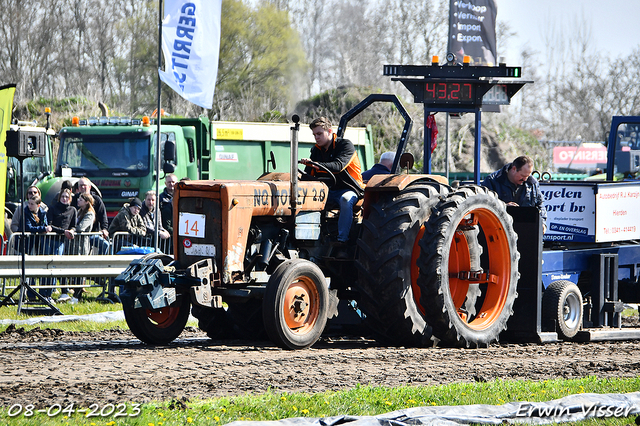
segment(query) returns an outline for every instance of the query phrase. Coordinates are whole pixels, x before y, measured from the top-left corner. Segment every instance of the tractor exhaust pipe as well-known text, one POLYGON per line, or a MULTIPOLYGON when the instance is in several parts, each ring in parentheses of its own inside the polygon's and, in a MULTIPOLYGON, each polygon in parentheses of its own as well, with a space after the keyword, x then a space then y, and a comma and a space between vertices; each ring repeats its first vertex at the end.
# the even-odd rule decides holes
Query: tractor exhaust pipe
POLYGON ((297 205, 298 181, 298 135, 300 127, 299 123, 300 117, 296 114, 294 114, 291 119, 294 124, 290 129, 291 131, 291 150, 290 187, 290 206, 292 219, 294 219, 296 215, 297 205))

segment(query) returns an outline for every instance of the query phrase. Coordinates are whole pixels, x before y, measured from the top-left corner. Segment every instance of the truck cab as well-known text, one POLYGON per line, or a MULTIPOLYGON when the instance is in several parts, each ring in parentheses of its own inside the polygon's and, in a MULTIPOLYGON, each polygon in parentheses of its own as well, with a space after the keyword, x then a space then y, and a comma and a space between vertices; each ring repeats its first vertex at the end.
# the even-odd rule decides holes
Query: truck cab
MULTIPOLYGON (((82 177, 88 177, 99 190, 106 207, 108 216, 113 218, 125 202, 134 197, 144 198, 146 191, 155 189, 157 127, 147 116, 141 120, 122 117, 94 117, 87 120, 74 119, 74 125, 62 128, 59 133, 60 141, 57 164, 54 173, 55 177, 40 185, 45 203, 50 202, 59 190, 62 182, 66 180, 74 181, 82 177)), ((202 118, 161 123, 160 155, 161 163, 161 181, 163 186, 164 173, 174 173, 181 178, 186 177, 195 180, 203 177, 199 167, 203 153, 208 151, 208 138, 198 140, 197 126, 208 128, 208 119, 202 118)))

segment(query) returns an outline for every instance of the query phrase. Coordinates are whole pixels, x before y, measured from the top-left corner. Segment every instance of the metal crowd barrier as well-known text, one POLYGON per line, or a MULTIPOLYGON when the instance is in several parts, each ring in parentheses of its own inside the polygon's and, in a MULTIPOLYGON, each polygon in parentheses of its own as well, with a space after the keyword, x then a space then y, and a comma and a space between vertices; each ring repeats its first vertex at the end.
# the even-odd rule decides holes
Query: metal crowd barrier
MULTIPOLYGON (((34 289, 50 288, 81 289, 91 287, 102 287, 102 295, 114 290, 109 288, 109 280, 120 274, 133 260, 153 251, 152 239, 134 236, 122 232, 115 234, 112 240, 105 240, 100 233, 79 233, 71 240, 62 235, 54 233, 40 234, 24 233, 25 249, 25 275, 34 289)), ((3 240, 3 251, 4 255, 0 256, 0 295, 4 296, 19 285, 22 271, 21 241, 23 233, 14 233, 6 244, 3 240)), ((171 253, 171 239, 160 240, 159 249, 164 253, 171 253)))
MULTIPOLYGON (((111 247, 112 254, 120 254, 134 252, 137 250, 141 253, 149 252, 153 252, 154 243, 153 239, 145 236, 132 235, 125 232, 116 232, 113 237, 111 247)), ((168 254, 172 254, 172 238, 160 239, 158 243, 158 249, 163 253, 168 254)))

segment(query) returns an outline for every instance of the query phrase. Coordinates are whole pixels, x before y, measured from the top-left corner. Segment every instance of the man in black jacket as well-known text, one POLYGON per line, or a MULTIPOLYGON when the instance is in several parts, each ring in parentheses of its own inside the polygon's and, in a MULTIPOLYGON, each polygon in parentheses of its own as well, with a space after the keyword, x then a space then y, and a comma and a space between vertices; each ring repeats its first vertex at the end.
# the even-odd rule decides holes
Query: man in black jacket
POLYGON ((547 214, 546 209, 543 203, 544 198, 540 190, 538 181, 531 175, 534 165, 533 160, 527 156, 519 156, 511 163, 507 164, 499 170, 486 177, 482 183, 482 185, 496 192, 499 198, 508 205, 526 207, 536 207, 540 212, 543 225, 543 230, 546 231, 546 224, 547 214))
POLYGON ((338 243, 346 243, 349 238, 349 234, 353 219, 353 208, 357 202, 364 194, 364 185, 362 179, 360 162, 353 143, 347 139, 339 138, 333 132, 330 121, 324 117, 319 117, 310 124, 316 143, 311 149, 310 159, 299 160, 306 165, 305 171, 308 175, 320 178, 328 173, 312 164, 316 162, 325 168, 335 176, 337 182, 329 191, 327 203, 339 206, 340 212, 338 223, 338 234, 337 239, 338 243))
POLYGON ((162 227, 168 231, 171 236, 173 233, 173 226, 172 222, 173 218, 173 196, 175 191, 175 187, 178 182, 177 175, 170 173, 165 176, 165 187, 158 200, 162 227))

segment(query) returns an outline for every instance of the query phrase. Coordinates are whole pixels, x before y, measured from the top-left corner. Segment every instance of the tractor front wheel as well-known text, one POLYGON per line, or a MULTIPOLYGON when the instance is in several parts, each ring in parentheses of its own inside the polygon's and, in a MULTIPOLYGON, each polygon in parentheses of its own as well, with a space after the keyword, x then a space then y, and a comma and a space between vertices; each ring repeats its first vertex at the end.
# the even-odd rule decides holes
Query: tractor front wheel
MULTIPOLYGON (((162 345, 167 344, 174 340, 181 334, 185 327, 190 313, 190 298, 188 294, 177 294, 176 301, 169 306, 157 309, 134 308, 132 298, 123 298, 123 310, 127 324, 134 335, 143 342, 154 345, 162 345)), ((143 260, 148 261, 152 261, 159 258, 165 266, 172 262, 171 256, 155 253, 144 256, 143 260)), ((132 287, 128 288, 125 287, 133 285, 126 283, 121 288, 121 295, 124 287, 127 290, 133 290, 134 294, 136 289, 132 287)))
POLYGON ((301 259, 294 259, 285 262, 278 267, 268 281, 265 295, 263 301, 263 317, 266 333, 273 342, 286 349, 303 349, 311 346, 319 339, 326 325, 329 295, 328 288, 324 275, 318 266, 309 261, 301 259))
POLYGON ((176 301, 172 305, 162 308, 153 310, 141 308, 135 308, 123 305, 124 312, 126 321, 133 334, 142 341, 149 344, 158 345, 162 345, 167 344, 174 340, 181 334, 185 327, 190 313, 190 301, 188 296, 183 295, 179 295, 176 301))

